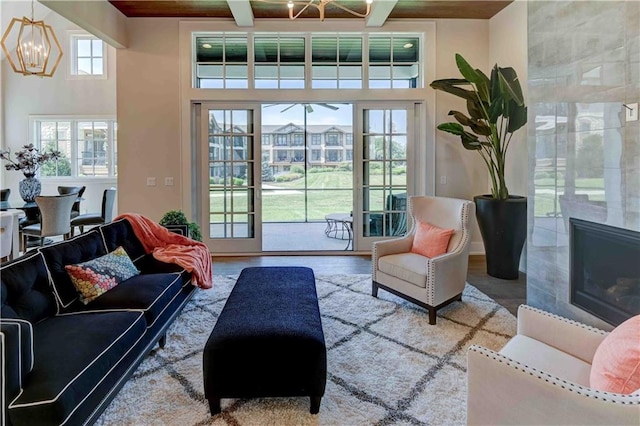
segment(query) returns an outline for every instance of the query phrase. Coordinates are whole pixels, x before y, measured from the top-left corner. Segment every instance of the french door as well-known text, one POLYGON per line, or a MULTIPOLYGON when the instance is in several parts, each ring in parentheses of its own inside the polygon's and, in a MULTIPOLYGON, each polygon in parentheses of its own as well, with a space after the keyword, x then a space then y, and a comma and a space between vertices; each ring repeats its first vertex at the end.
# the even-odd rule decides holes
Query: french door
POLYGON ((260 252, 262 247, 261 237, 262 231, 260 192, 261 188, 260 157, 260 108, 258 104, 227 105, 219 103, 203 103, 200 110, 200 141, 207 148, 202 151, 200 169, 200 182, 207 182, 201 186, 201 216, 203 224, 203 240, 214 253, 260 252))
POLYGON ((353 230, 355 249, 359 251, 366 251, 372 248, 373 242, 384 239, 395 238, 405 234, 411 225, 407 209, 408 197, 416 193, 416 177, 415 168, 418 163, 417 154, 423 151, 418 147, 418 141, 422 140, 418 117, 422 105, 409 102, 373 102, 371 103, 358 103, 356 111, 357 143, 356 147, 354 185, 356 193, 354 197, 355 202, 353 230))

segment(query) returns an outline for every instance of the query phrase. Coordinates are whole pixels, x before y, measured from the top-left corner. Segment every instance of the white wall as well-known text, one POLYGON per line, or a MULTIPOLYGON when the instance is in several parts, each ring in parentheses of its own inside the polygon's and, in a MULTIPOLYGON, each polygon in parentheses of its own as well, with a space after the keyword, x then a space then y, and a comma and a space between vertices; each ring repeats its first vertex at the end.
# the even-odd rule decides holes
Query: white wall
MULTIPOLYGON (((92 80, 69 79, 69 31, 81 29, 37 2, 34 2, 34 17, 51 25, 63 49, 62 61, 53 77, 49 78, 26 76, 13 72, 7 58, 2 53, 1 72, 1 87, 0 148, 14 151, 29 142, 29 115, 111 116, 116 117, 116 56, 114 48, 107 47, 107 60, 108 70, 106 79, 92 80)), ((69 186, 82 185, 87 186, 81 207, 82 211, 99 212, 101 208, 101 202, 103 189, 116 185, 116 179, 93 178, 89 179, 65 178, 46 179, 42 181, 43 187, 42 194, 57 194, 56 186, 61 185, 69 186)), ((13 17, 30 16, 31 2, 1 0, 0 5, 0 21, 3 32, 13 17)), ((12 199, 19 200, 18 183, 24 176, 19 172, 6 170, 2 167, 0 173, 0 187, 12 189, 12 199)))
MULTIPOLYGON (((500 67, 513 67, 518 75, 525 98, 527 98, 528 63, 527 32, 527 5, 525 0, 516 0, 489 20, 489 65, 492 66, 497 63, 500 67)), ((514 134, 508 151, 505 175, 507 186, 512 195, 527 195, 527 125, 514 134)))
MULTIPOLYGON (((440 131, 436 131, 436 195, 467 199, 473 199, 474 195, 490 193, 488 173, 478 153, 464 149, 459 137, 440 131), (444 176, 445 185, 441 180, 444 176)), ((488 69, 489 39, 489 24, 487 20, 448 20, 437 20, 436 79, 451 78, 462 78, 455 62, 455 54, 459 53, 475 68, 488 69)), ((441 91, 436 91, 436 123, 456 121, 447 115, 450 110, 466 111, 466 103, 459 98, 441 91)), ((471 254, 485 253, 481 236, 474 219, 474 229, 471 245, 471 254)))
MULTIPOLYGON (((497 63, 500 67, 513 67, 517 74, 522 88, 526 103, 529 107, 527 90, 528 70, 527 4, 525 0, 516 0, 489 20, 489 61, 490 67, 497 63)), ((507 155, 505 171, 505 178, 510 194, 526 196, 528 192, 527 180, 528 170, 527 124, 515 133, 511 141, 507 155)), ((520 270, 526 272, 527 266, 526 244, 521 255, 520 270)), ((534 201, 528 200, 530 204, 534 201)))

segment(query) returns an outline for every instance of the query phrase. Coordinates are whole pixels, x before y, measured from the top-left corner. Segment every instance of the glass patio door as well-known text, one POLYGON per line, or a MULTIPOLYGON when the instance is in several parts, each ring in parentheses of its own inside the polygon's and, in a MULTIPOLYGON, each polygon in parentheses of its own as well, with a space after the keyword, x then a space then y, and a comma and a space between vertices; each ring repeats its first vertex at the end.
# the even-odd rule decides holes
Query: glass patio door
POLYGON ((358 214, 354 216, 354 237, 357 250, 370 250, 374 241, 402 236, 406 233, 410 226, 407 205, 408 196, 414 194, 414 169, 416 149, 416 143, 419 139, 415 119, 418 106, 411 103, 391 103, 385 102, 383 107, 380 103, 358 104, 356 122, 359 132, 357 143, 356 198, 356 210, 358 214))
POLYGON ((200 122, 200 132, 204 148, 200 151, 209 155, 202 155, 201 172, 202 192, 201 212, 204 224, 203 231, 203 240, 213 253, 261 252, 261 214, 260 191, 261 185, 260 162, 260 106, 251 104, 235 105, 216 104, 202 104, 200 122))

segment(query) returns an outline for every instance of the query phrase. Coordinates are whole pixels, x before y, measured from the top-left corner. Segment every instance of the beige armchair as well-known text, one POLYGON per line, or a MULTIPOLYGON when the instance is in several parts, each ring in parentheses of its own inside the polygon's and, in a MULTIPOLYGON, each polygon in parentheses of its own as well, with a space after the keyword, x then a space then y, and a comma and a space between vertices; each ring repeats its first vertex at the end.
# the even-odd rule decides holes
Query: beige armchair
POLYGON ((518 311, 517 334, 498 352, 474 345, 468 349, 468 372, 467 423, 473 425, 522 425, 526 424, 545 425, 640 425, 640 395, 638 391, 629 395, 605 392, 589 388, 591 364, 596 350, 608 333, 604 331, 521 304, 518 311))
POLYGON ((436 311, 451 302, 461 300, 466 281, 471 233, 469 222, 475 211, 475 206, 472 201, 459 199, 440 197, 414 196, 409 198, 409 213, 413 220, 411 229, 403 238, 376 242, 373 247, 372 260, 372 296, 377 297, 378 289, 383 289, 423 307, 429 311, 429 324, 436 324, 436 311), (450 238, 446 254, 430 258, 411 252, 417 220, 443 228, 456 230, 450 238))

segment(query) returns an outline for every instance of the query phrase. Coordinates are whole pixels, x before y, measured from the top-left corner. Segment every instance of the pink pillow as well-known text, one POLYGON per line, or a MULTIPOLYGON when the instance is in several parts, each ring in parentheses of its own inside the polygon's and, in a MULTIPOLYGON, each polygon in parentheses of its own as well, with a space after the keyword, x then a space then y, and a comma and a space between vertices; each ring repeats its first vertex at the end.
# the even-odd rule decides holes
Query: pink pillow
POLYGON ((418 221, 412 247, 410 252, 415 253, 431 258, 438 256, 447 252, 449 241, 454 231, 453 229, 443 229, 425 222, 418 221))
POLYGON ((614 329, 601 343, 595 351, 590 374, 590 386, 595 389, 608 392, 623 394, 630 394, 640 388, 640 314, 627 320, 614 329))

